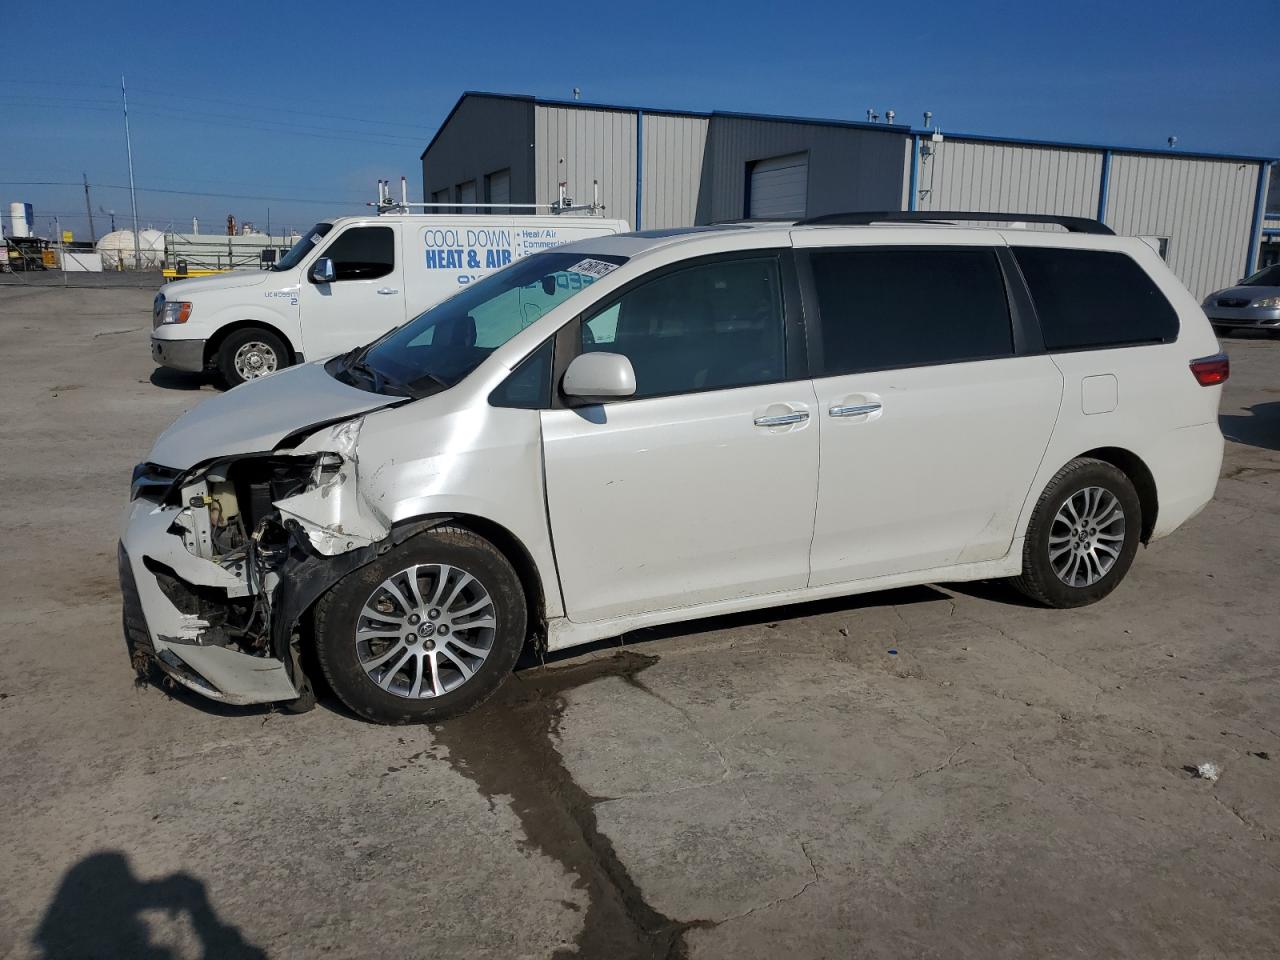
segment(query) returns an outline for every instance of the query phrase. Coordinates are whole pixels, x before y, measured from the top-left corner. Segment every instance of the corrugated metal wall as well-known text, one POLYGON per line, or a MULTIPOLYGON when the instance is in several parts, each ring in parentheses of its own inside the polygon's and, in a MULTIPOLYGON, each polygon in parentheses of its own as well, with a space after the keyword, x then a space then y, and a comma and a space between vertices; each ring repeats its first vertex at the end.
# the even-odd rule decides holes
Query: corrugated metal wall
POLYGON ((593 195, 592 180, 599 179, 601 200, 606 206, 605 215, 634 222, 635 212, 637 118, 634 111, 547 106, 535 105, 534 126, 534 160, 537 203, 553 203, 558 197, 557 185, 562 179, 568 181, 568 194, 577 203, 590 203, 593 195))
POLYGON ((742 218, 745 214, 746 164, 761 159, 804 151, 809 152, 807 216, 846 211, 898 209, 901 202, 906 135, 892 130, 881 131, 735 117, 715 116, 711 119, 709 145, 711 159, 704 166, 711 176, 703 178, 704 190, 710 187, 707 206, 699 211, 699 223, 742 218))
POLYGON ((1258 164, 1242 161, 1118 154, 1112 158, 1106 221, 1119 234, 1170 237, 1168 260, 1172 269, 1197 298, 1235 282, 1245 269, 1257 188, 1258 164))
POLYGON ((644 117, 643 146, 642 224, 645 229, 688 226, 700 222, 699 212, 707 202, 707 181, 704 175, 709 122, 707 118, 646 113, 644 117))
POLYGON ((947 139, 937 144, 922 136, 922 143, 933 149, 932 156, 921 160, 917 187, 921 195, 919 210, 1010 211, 1096 217, 1102 164, 1102 152, 1094 151, 947 139))
POLYGON ((451 198, 457 185, 470 181, 482 186, 486 175, 508 168, 511 172, 511 203, 534 203, 534 171, 532 141, 533 105, 531 101, 496 97, 470 96, 463 101, 422 158, 424 191, 423 198, 426 202, 438 191, 449 189, 451 198))

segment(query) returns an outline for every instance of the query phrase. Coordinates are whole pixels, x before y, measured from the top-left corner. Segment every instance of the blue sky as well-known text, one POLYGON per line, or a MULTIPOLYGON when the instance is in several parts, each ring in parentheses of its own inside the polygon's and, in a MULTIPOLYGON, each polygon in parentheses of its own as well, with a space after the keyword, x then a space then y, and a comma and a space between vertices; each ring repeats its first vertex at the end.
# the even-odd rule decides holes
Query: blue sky
POLYGON ((55 6, 27 2, 6 10, 0 39, 0 201, 31 200, 43 233, 54 213, 81 238, 87 233, 80 187, 16 185, 21 182, 91 180, 95 208, 114 209, 122 227, 128 212, 127 170, 119 107, 119 75, 128 75, 139 212, 145 223, 219 230, 228 213, 277 229, 362 210, 377 178, 407 176, 415 200, 421 193, 420 151, 463 89, 568 97, 579 86, 585 100, 706 110, 715 109, 863 119, 868 108, 896 110, 898 121, 919 125, 927 108, 947 130, 1161 147, 1174 134, 1181 149, 1280 155, 1280 87, 1272 74, 1280 3, 971 3, 924 0, 899 4, 646 2, 642 4, 455 3, 267 4, 73 3, 55 6), (160 191, 243 195, 210 197, 160 191))

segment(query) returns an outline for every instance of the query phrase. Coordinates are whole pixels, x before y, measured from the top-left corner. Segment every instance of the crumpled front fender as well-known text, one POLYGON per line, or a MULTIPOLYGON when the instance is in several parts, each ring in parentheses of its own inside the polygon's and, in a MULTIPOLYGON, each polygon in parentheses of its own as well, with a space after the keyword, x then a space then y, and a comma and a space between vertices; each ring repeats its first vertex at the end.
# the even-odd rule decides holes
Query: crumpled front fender
POLYGON ((342 458, 336 472, 323 475, 316 486, 304 493, 281 499, 274 504, 284 519, 295 521, 306 535, 311 546, 321 555, 334 556, 356 549, 368 547, 388 537, 391 521, 366 499, 360 487, 360 466, 356 451, 363 417, 317 431, 294 451, 300 455, 332 453, 342 458))

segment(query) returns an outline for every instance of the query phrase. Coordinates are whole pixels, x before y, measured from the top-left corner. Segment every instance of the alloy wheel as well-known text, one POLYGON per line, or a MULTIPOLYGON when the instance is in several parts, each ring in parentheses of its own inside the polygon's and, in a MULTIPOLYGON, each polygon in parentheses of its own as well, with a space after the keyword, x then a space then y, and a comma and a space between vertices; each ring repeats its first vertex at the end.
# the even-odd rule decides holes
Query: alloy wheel
POLYGON ((356 624, 354 641, 359 662, 369 680, 386 692, 408 699, 437 697, 454 690, 468 681, 486 660, 493 647, 496 627, 496 610, 488 589, 474 576, 458 567, 445 564, 420 564, 404 569, 384 580, 366 599, 356 624))
POLYGON ((1071 587, 1085 587, 1093 585, 1106 576, 1118 560, 1125 541, 1126 523, 1124 511, 1118 499, 1109 491, 1101 487, 1091 486, 1073 493, 1060 507, 1051 524, 1048 541, 1049 563, 1060 581, 1071 587))

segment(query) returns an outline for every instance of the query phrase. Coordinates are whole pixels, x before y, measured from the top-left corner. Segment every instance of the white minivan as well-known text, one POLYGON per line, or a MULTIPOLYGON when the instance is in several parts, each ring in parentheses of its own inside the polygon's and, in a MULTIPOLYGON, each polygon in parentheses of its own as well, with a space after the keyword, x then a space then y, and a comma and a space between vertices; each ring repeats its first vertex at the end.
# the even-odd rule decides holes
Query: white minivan
MULTIPOLYGON (((1229 368, 1202 309, 1149 246, 1091 221, 1054 218, 1069 231, 895 223, 913 214, 857 214, 783 224, 654 231, 586 240, 520 259, 358 350, 287 370, 207 400, 169 427, 135 471, 119 552, 126 635, 136 665, 227 703, 313 703, 309 663, 356 714, 382 723, 442 719, 476 706, 499 686, 528 642, 553 651, 657 624, 920 583, 1006 578, 1039 603, 1064 608, 1098 601, 1119 585, 1141 545, 1170 534, 1211 501, 1224 454, 1217 409, 1229 368)), ((1013 215, 927 213, 928 219, 1009 222, 1013 215)))
POLYGON ((340 218, 311 227, 284 257, 265 271, 232 273, 173 281, 162 286, 153 303, 152 355, 158 364, 185 371, 217 370, 229 387, 303 361, 331 356, 367 342, 486 275, 525 256, 565 243, 626 232, 627 222, 592 216, 430 215, 385 212, 380 215, 340 218))

